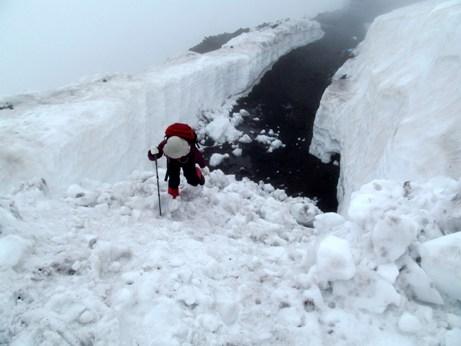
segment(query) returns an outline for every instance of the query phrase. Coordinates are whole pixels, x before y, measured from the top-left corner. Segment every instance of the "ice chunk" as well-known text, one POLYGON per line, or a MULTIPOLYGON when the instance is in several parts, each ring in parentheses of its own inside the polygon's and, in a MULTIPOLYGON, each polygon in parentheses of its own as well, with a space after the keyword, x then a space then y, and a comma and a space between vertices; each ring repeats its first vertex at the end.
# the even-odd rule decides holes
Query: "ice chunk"
POLYGON ((281 140, 277 139, 276 139, 274 140, 273 140, 268 151, 271 152, 277 149, 281 148, 285 146, 281 140))
POLYGON ((246 117, 250 116, 250 114, 247 110, 243 109, 241 109, 239 113, 240 113, 241 116, 246 117))
POLYGON ((270 145, 273 139, 273 138, 264 134, 260 134, 254 139, 258 142, 265 145, 270 145))
POLYGON ((345 222, 345 218, 340 215, 336 213, 323 213, 325 214, 320 214, 315 217, 314 226, 319 232, 320 233, 328 233, 330 232, 337 227, 343 225, 345 222))
POLYGON ((19 211, 14 202, 7 199, 3 199, 0 195, 0 234, 6 234, 14 230, 16 226, 17 221, 23 219, 19 211))
POLYGON ((220 165, 224 160, 225 159, 229 157, 229 155, 228 154, 224 154, 214 153, 210 158, 209 163, 211 167, 214 167, 220 165))
POLYGON ((268 147, 267 151, 269 152, 273 152, 275 150, 285 146, 281 140, 275 137, 269 136, 265 134, 262 134, 266 132, 265 130, 262 130, 260 134, 255 138, 256 141, 268 147))
POLYGON ((294 203, 290 208, 290 214, 293 215, 297 223, 304 226, 308 227, 312 227, 314 223, 314 218, 321 212, 314 204, 308 203, 294 203))
POLYGON ((29 250, 31 246, 30 242, 16 235, 8 235, 0 239, 0 270, 12 268, 19 264, 24 258, 29 250))
POLYGON ((232 125, 235 127, 239 126, 243 121, 243 116, 238 113, 233 113, 233 115, 230 120, 232 125))
POLYGON ((162 297, 153 303, 149 305, 150 310, 144 315, 141 323, 142 329, 146 333, 145 337, 149 344, 154 345, 172 345, 179 344, 175 341, 175 337, 181 332, 181 323, 183 312, 178 304, 174 300, 162 297))
POLYGON ((461 272, 460 268, 461 258, 461 233, 454 233, 424 243, 420 246, 420 250, 422 261, 422 267, 427 274, 441 291, 456 299, 461 300, 461 272))
POLYGON ((237 148, 233 150, 232 153, 234 156, 239 157, 242 155, 242 150, 241 148, 237 148))
POLYGON ((410 290, 410 293, 420 300, 426 302, 436 304, 443 304, 443 300, 440 294, 433 286, 433 284, 425 272, 414 262, 415 261, 408 256, 403 261, 404 266, 401 271, 399 280, 400 280, 402 285, 410 290))
POLYGON ((97 316, 96 315, 93 311, 85 309, 79 316, 78 319, 79 323, 83 324, 87 324, 95 322, 97 320, 97 316))
POLYGON ((354 262, 348 241, 334 236, 328 236, 321 242, 317 252, 317 269, 319 278, 324 281, 347 280, 351 279, 355 274, 356 270, 354 262))
POLYGON ((307 227, 312 227, 314 223, 314 219, 321 212, 314 204, 308 203, 294 203, 290 208, 290 212, 295 218, 297 223, 307 227))
POLYGON ((399 273, 398 267, 393 263, 388 263, 390 264, 385 264, 379 265, 377 269, 377 273, 383 278, 392 284, 394 283, 399 273))
POLYGON ((367 274, 362 272, 357 275, 356 285, 354 289, 358 292, 358 298, 355 299, 355 305, 360 308, 375 313, 383 313, 387 308, 391 304, 398 306, 401 301, 401 297, 392 284, 385 280, 380 278, 379 275, 373 272, 367 274))
POLYGON ((252 142, 252 139, 246 134, 244 134, 239 140, 240 143, 244 143, 247 144, 252 142))
POLYGON ((372 232, 372 241, 375 254, 384 262, 391 262, 397 259, 405 253, 409 245, 416 239, 417 231, 417 223, 407 217, 391 213, 388 213, 383 219, 377 222, 372 232))
POLYGON ((204 128, 206 132, 216 143, 232 142, 236 140, 240 137, 242 133, 234 127, 228 118, 224 116, 217 117, 204 128))

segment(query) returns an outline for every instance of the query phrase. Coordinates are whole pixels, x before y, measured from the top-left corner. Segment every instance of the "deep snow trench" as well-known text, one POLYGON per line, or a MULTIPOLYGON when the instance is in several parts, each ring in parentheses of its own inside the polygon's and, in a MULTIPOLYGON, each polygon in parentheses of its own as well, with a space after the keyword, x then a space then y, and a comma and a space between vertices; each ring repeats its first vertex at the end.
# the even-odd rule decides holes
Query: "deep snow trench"
MULTIPOLYGON (((336 211, 338 206, 337 197, 337 186, 339 174, 339 157, 330 164, 325 164, 309 153, 309 145, 311 141, 314 120, 322 95, 336 72, 352 54, 352 50, 364 38, 367 25, 378 15, 396 7, 396 2, 375 1, 363 4, 355 1, 347 8, 328 13, 321 14, 316 18, 325 34, 321 39, 292 51, 276 62, 247 96, 240 98, 231 113, 237 113, 243 109, 251 113, 237 128, 253 139, 250 143, 241 142, 238 147, 227 144, 217 147, 212 145, 204 150, 209 159, 214 152, 230 155, 227 159, 221 161, 216 167, 228 174, 235 174, 238 178, 247 177, 255 181, 263 181, 285 190, 291 196, 304 196, 318 201, 317 205, 324 211, 336 211), (268 145, 272 139, 281 141, 282 145, 268 150, 268 145)), ((225 36, 207 39, 216 45, 209 45, 210 50, 219 46, 216 41, 225 36)))
MULTIPOLYGON (((77 345, 95 346, 116 345, 184 345, 352 346, 461 346, 461 273, 459 269, 461 249, 461 179, 437 176, 424 182, 375 180, 364 185, 353 194, 346 214, 323 213, 306 197, 292 197, 268 184, 258 184, 244 178, 240 181, 216 168, 208 175, 204 187, 183 186, 180 198, 173 200, 167 195, 167 183, 160 180, 160 197, 165 214, 158 215, 157 183, 151 167, 122 178, 129 171, 146 163, 145 151, 159 129, 171 121, 168 114, 185 114, 181 121, 190 122, 201 114, 214 120, 197 129, 223 143, 233 139, 237 146, 246 141, 245 135, 233 127, 245 127, 246 112, 230 112, 236 96, 253 87, 256 79, 292 48, 303 46, 321 37, 319 25, 306 21, 282 21, 274 28, 255 30, 207 55, 190 54, 148 74, 135 77, 119 76, 78 85, 46 95, 22 95, 5 104, 0 123, 0 180, 12 190, 3 194, 0 184, 0 345, 22 346, 77 345)), ((442 32, 425 31, 427 48, 437 47, 440 38, 453 33, 461 22, 461 4, 430 2, 378 18, 369 31, 385 28, 378 36, 389 37, 390 27, 406 24, 414 36, 397 35, 395 43, 412 45, 420 35, 420 24, 433 23, 429 28, 443 28, 442 32)), ((382 55, 381 45, 373 46, 372 34, 364 40, 373 56, 382 55)), ((386 65, 394 76, 400 71, 402 55, 386 65)), ((277 138, 265 146, 277 153, 282 141, 277 138)), ((417 94, 417 101, 432 90, 423 82, 425 93, 417 94)), ((418 59, 410 59, 408 67, 418 67, 418 59)), ((436 98, 436 104, 445 105, 444 98, 436 98)), ((159 168, 160 176, 165 176, 164 166, 159 168)), ((432 50, 421 56, 433 57, 432 50)), ((415 142, 417 131, 409 138, 415 142)), ((343 166, 347 156, 342 154, 343 166)))

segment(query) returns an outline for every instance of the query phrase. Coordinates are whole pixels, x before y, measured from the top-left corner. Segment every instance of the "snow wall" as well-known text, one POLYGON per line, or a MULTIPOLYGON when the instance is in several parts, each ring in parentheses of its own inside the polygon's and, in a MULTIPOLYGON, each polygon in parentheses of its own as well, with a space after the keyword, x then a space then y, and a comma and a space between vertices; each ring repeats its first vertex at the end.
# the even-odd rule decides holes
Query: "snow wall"
POLYGON ((457 1, 428 1, 398 10, 377 18, 371 26, 364 42, 358 47, 355 58, 348 60, 336 74, 333 81, 324 94, 316 118, 310 152, 327 163, 333 153, 341 153, 341 171, 338 186, 338 196, 341 211, 347 210, 352 193, 373 179, 384 178, 400 181, 424 179, 440 175, 460 178, 461 171, 461 3, 457 1))
POLYGON ((0 101, 0 182, 0 192, 5 192, 22 181, 38 177, 44 178, 53 189, 62 188, 86 178, 100 181, 113 182, 125 177, 135 169, 149 169, 149 163, 146 158, 147 149, 161 140, 165 128, 169 123, 179 121, 197 125, 201 112, 219 108, 227 101, 251 88, 268 69, 283 55, 293 49, 321 38, 323 34, 319 24, 306 19, 285 21, 261 27, 231 40, 219 50, 202 55, 194 53, 186 54, 138 76, 115 76, 99 78, 44 95, 24 95, 0 101))

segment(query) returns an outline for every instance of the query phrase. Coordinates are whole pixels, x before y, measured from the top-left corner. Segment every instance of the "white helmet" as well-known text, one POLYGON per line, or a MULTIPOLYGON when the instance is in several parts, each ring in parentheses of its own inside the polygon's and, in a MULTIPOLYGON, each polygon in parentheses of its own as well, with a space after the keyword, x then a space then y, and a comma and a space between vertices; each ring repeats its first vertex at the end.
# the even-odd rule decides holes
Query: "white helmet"
POLYGON ((189 143, 185 140, 177 136, 173 136, 168 138, 166 143, 163 148, 163 151, 166 156, 173 159, 177 159, 185 156, 189 154, 190 152, 190 147, 189 143))

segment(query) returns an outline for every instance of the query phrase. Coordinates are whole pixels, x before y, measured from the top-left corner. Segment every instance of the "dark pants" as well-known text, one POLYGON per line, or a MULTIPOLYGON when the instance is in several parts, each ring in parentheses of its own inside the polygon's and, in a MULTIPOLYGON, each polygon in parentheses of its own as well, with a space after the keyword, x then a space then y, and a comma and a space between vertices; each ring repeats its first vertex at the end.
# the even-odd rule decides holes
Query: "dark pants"
POLYGON ((184 176, 189 184, 193 186, 197 186, 200 182, 200 178, 197 175, 196 171, 195 162, 191 159, 189 159, 185 162, 181 162, 177 160, 169 159, 167 161, 167 172, 169 180, 168 181, 168 186, 171 188, 178 188, 180 181, 180 169, 182 168, 184 176))

